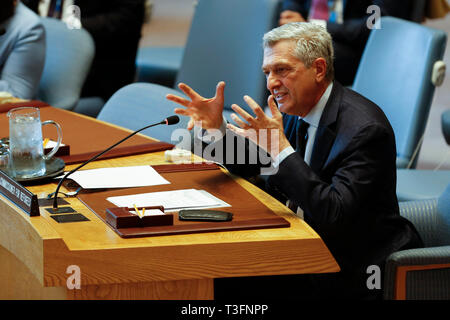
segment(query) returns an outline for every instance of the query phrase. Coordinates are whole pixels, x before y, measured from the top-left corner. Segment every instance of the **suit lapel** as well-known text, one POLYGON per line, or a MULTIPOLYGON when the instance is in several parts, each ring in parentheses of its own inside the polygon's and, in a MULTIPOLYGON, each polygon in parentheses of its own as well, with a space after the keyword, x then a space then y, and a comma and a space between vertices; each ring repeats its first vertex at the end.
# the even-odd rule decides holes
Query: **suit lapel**
POLYGON ((310 161, 310 166, 315 173, 319 174, 323 167, 327 159, 330 155, 330 151, 336 137, 335 124, 342 94, 342 87, 338 82, 334 82, 332 91, 325 107, 319 123, 319 127, 317 129, 316 135, 310 161))

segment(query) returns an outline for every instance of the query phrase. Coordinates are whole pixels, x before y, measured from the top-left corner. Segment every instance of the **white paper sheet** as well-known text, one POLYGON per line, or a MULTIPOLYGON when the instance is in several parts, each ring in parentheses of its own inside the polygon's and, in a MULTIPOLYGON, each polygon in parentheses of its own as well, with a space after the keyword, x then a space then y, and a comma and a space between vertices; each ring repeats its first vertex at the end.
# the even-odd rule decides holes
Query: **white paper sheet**
POLYGON ((183 190, 166 191, 122 196, 110 197, 106 199, 118 207, 126 207, 133 208, 135 204, 137 207, 156 206, 163 205, 165 212, 176 211, 183 209, 202 209, 206 208, 229 207, 229 204, 217 198, 204 190, 188 189, 181 189, 183 190))
POLYGON ((120 167, 108 168, 103 168, 77 171, 69 176, 69 178, 77 182, 83 189, 102 188, 116 188, 135 187, 159 185, 166 184, 170 184, 170 182, 165 179, 149 165, 145 166, 120 167))

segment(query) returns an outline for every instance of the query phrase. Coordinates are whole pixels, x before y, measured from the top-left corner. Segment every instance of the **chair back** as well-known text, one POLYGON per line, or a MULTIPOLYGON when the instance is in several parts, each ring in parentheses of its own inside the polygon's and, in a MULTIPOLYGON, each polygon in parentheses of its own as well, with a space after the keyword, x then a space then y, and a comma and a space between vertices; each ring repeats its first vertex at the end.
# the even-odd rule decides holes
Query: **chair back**
POLYGON ((397 167, 405 168, 411 160, 414 153, 420 142, 425 129, 435 88, 431 80, 434 64, 443 57, 447 37, 445 32, 426 27, 419 24, 391 17, 381 17, 381 29, 372 30, 364 51, 354 82, 353 89, 374 102, 381 107, 392 125, 396 137, 397 151, 397 167))
POLYGON ((450 245, 450 184, 449 184, 438 200, 437 206, 438 218, 438 245, 442 246, 445 245, 450 245))
POLYGON ((228 118, 231 111, 231 104, 236 103, 245 109, 251 111, 243 101, 243 95, 249 95, 262 106, 266 105, 267 91, 265 85, 265 77, 261 69, 263 57, 262 38, 265 33, 277 25, 280 0, 199 0, 195 11, 183 56, 181 67, 177 75, 176 83, 183 82, 189 85, 200 94, 206 97, 214 96, 217 83, 222 80, 226 82, 224 115, 228 118))
MULTIPOLYGON (((106 103, 97 117, 97 119, 124 127, 134 131, 144 127, 153 123, 157 123, 174 114, 173 111, 178 105, 166 99, 165 95, 169 93, 182 95, 173 89, 154 84, 146 83, 132 83, 118 90, 106 103)), ((186 137, 178 136, 172 141, 172 134, 176 128, 187 128, 188 117, 180 116, 180 121, 178 124, 169 126, 161 125, 147 129, 141 132, 143 134, 159 140, 175 144, 181 142, 186 143, 190 143, 190 136, 186 142, 186 137)), ((185 149, 191 149, 188 145, 185 149)))
POLYGON ((424 243, 425 247, 433 247, 450 245, 450 183, 439 198, 401 202, 399 203, 401 215, 413 223, 420 235, 424 243))
POLYGON ((448 145, 450 145, 450 109, 445 111, 444 111, 441 116, 441 124, 442 132, 444 136, 445 140, 448 145))
POLYGON ((95 52, 95 47, 94 42, 90 34, 85 29, 69 29, 65 23, 60 20, 52 18, 42 18, 42 22, 44 26, 46 34, 46 55, 45 64, 38 92, 38 98, 50 104, 55 107, 70 110, 74 108, 79 99, 83 85, 88 74, 95 52))
POLYGON ((411 222, 412 222, 419 234, 424 243, 425 247, 432 247, 436 246, 437 240, 436 234, 437 224, 437 213, 436 209, 437 203, 437 198, 433 199, 429 199, 410 201, 400 202, 399 205, 401 217, 402 216, 411 222))

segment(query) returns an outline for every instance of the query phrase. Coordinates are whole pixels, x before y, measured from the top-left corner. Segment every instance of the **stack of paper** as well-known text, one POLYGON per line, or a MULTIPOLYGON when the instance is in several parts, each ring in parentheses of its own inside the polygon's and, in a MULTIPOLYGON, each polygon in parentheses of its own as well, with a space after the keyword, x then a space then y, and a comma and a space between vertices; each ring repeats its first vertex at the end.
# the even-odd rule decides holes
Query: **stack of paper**
POLYGON ((202 209, 206 208, 229 207, 230 205, 212 195, 205 190, 187 189, 182 190, 166 191, 122 196, 110 197, 106 199, 118 207, 126 207, 133 208, 135 204, 138 207, 158 206, 163 205, 165 212, 178 211, 182 209, 202 209))

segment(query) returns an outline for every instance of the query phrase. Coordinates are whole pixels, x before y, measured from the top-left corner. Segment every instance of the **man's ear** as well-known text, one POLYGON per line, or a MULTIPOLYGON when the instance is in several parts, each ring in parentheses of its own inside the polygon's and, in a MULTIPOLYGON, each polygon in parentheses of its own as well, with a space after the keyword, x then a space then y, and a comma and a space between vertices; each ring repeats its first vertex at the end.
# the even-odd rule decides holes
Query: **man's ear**
POLYGON ((325 59, 323 58, 316 58, 318 59, 314 60, 313 65, 314 68, 316 73, 316 80, 317 82, 321 82, 326 78, 327 70, 327 63, 325 59))

